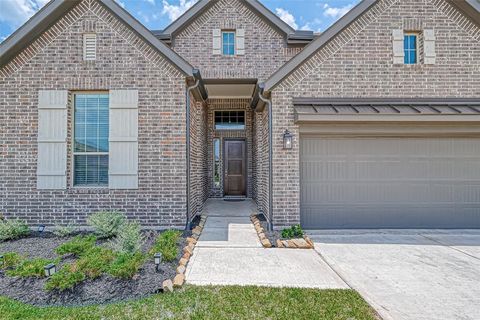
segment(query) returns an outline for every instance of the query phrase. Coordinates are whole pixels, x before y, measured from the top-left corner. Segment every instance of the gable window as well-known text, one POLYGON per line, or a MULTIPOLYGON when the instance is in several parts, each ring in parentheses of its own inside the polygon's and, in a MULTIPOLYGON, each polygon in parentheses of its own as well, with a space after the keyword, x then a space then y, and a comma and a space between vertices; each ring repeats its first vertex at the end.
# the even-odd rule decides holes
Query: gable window
POLYGON ((404 63, 407 64, 416 64, 418 60, 418 39, 417 34, 410 33, 406 33, 404 36, 404 63))
POLYGON ((222 51, 223 55, 235 55, 235 32, 233 31, 222 31, 222 51))
POLYGON ((109 98, 108 94, 75 94, 74 99, 74 134, 73 153, 74 157, 73 164, 74 167, 73 182, 75 186, 108 186, 109 141, 109 98))
POLYGON ((215 111, 215 130, 245 130, 245 111, 215 111))

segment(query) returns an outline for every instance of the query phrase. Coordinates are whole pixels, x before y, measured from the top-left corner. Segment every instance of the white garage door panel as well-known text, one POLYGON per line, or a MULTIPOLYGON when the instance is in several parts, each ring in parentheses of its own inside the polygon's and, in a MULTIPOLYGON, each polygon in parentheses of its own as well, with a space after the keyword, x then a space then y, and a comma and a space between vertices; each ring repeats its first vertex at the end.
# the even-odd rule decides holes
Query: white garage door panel
POLYGON ((301 214, 303 227, 310 228, 444 228, 480 227, 480 139, 440 138, 331 138, 304 136, 301 140, 301 214))

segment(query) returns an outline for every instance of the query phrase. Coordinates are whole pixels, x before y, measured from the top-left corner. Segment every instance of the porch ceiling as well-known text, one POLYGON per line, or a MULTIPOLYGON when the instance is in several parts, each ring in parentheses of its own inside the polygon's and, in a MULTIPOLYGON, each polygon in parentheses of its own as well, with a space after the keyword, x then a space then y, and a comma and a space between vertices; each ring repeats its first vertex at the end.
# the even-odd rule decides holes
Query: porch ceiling
POLYGON ((256 79, 211 79, 209 80, 205 80, 206 87, 209 94, 209 98, 252 98, 254 93, 257 81, 256 79))

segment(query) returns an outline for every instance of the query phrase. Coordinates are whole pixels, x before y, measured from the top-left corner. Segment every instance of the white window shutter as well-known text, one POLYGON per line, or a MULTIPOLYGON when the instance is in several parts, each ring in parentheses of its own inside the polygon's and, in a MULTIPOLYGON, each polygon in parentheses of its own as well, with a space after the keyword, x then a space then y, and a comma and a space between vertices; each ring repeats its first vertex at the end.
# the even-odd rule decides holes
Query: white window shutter
POLYGON ((236 54, 239 55, 244 55, 245 53, 245 30, 243 29, 237 29, 236 32, 236 54))
POLYGON ((435 64, 436 60, 435 41, 436 40, 435 33, 433 29, 426 29, 423 31, 424 41, 424 63, 427 64, 435 64))
POLYGON ((402 29, 395 30, 394 29, 392 33, 393 39, 393 63, 396 64, 404 64, 405 60, 404 61, 405 56, 404 49, 404 33, 402 29))
POLYGON ((109 189, 138 189, 138 90, 111 90, 109 93, 109 100, 110 104, 109 109, 110 122, 109 131, 109 189))
POLYGON ((213 29, 213 54, 216 55, 220 55, 221 53, 221 29, 213 29))
POLYGON ((37 141, 38 145, 37 166, 37 189, 66 189, 67 185, 67 117, 68 91, 64 90, 57 91, 53 90, 40 90, 38 93, 38 136, 37 141))

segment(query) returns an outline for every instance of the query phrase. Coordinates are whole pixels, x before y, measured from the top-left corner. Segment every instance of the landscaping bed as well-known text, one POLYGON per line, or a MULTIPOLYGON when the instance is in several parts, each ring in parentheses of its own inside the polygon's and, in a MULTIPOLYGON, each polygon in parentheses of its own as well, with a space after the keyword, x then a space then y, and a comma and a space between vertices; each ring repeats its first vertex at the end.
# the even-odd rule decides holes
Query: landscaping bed
POLYGON ((281 248, 308 249, 314 249, 314 244, 305 234, 299 225, 292 226, 281 231, 279 230, 269 230, 267 222, 263 214, 251 215, 252 224, 253 223, 262 244, 266 248, 274 247, 281 248))
MULTIPOLYGON (((184 277, 186 256, 190 257, 194 244, 190 245, 192 232, 171 230, 159 231, 140 231, 137 224, 128 221, 116 237, 104 238, 90 232, 77 232, 64 236, 57 236, 47 230, 43 232, 31 232, 16 239, 8 240, 0 243, 0 253, 3 257, 0 267, 0 295, 15 299, 25 303, 41 306, 50 305, 85 305, 112 302, 143 297, 164 291, 164 284, 177 276, 179 264, 183 263, 181 287, 184 277), (49 277, 45 275, 44 266, 54 262, 57 272, 49 277), (157 267, 154 262, 154 255, 157 251, 162 253, 162 261, 157 267), (184 250, 188 247, 189 254, 184 250), (142 241, 131 240, 138 238, 142 241)), ((199 219, 192 225, 195 227, 199 219)))

